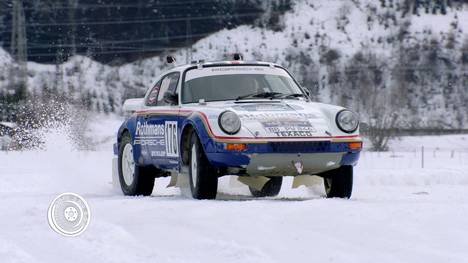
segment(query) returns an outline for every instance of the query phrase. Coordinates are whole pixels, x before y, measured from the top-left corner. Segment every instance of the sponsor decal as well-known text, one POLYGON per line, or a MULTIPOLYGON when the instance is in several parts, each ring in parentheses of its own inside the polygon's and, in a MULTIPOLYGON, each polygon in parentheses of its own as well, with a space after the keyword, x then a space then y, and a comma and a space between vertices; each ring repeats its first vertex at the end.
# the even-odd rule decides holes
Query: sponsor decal
POLYGON ((276 132, 271 132, 274 133, 276 136, 281 137, 310 137, 314 136, 314 132, 310 131, 274 131, 276 132))
POLYGON ((177 127, 177 121, 166 121, 165 124, 165 139, 166 153, 168 157, 178 157, 178 148, 177 127))
POLYGON ((161 150, 154 150, 150 151, 151 157, 178 157, 178 148, 177 125, 177 121, 165 121, 164 123, 158 124, 153 124, 145 122, 137 122, 135 134, 135 139, 134 144, 137 145, 148 146, 161 147, 161 150))
POLYGON ((283 115, 276 118, 271 118, 259 120, 262 125, 267 132, 272 133, 279 137, 309 137, 314 135, 312 134, 316 131, 309 121, 305 119, 303 119, 296 115, 294 119, 293 116, 287 116, 283 115))
POLYGON ((248 67, 244 66, 242 67, 235 66, 233 67, 219 67, 211 68, 211 72, 229 72, 227 71, 244 72, 252 71, 259 72, 264 72, 266 68, 262 67, 248 67))
POLYGON ((306 121, 287 119, 278 119, 274 120, 266 121, 261 121, 262 124, 266 131, 280 137, 306 137, 313 136, 313 133, 316 131, 310 123, 310 122, 306 121))
POLYGON ((151 157, 162 157, 166 156, 166 152, 164 151, 151 151, 151 157))
POLYGON ((271 113, 241 113, 237 115, 243 120, 252 120, 267 121, 274 120, 279 118, 300 119, 313 119, 317 118, 317 116, 311 113, 307 113, 285 112, 277 112, 273 113, 269 112, 271 113))
POLYGON ((281 112, 276 113, 272 113, 246 114, 240 115, 241 120, 253 121, 257 121, 261 123, 263 127, 267 132, 275 135, 279 137, 312 137, 317 131, 309 121, 306 115, 301 113, 281 112))
POLYGON ((146 122, 145 121, 142 125, 140 122, 137 122, 136 129, 136 136, 164 136, 164 125, 154 124, 149 124, 146 122))
POLYGON ((253 105, 247 105, 237 106, 231 107, 236 110, 253 112, 264 111, 291 111, 293 110, 290 106, 282 104, 257 104, 253 105))

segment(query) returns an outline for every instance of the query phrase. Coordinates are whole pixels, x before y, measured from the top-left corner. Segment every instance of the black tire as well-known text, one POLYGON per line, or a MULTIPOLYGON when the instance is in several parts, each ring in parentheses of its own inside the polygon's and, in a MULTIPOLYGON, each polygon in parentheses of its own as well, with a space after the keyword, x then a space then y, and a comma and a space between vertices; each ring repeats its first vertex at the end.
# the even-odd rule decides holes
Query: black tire
POLYGON ((188 157, 189 157, 189 167, 190 187, 193 198, 198 199, 215 199, 217 194, 218 180, 218 176, 217 171, 209 162, 204 152, 197 135, 195 132, 192 132, 190 140, 190 145, 188 157), (194 160, 197 162, 193 166, 192 156, 195 153, 194 160))
POLYGON ((353 166, 341 166, 340 168, 330 171, 326 172, 323 176, 324 181, 324 185, 327 198, 345 198, 349 199, 352 195, 353 181, 353 166))
POLYGON ((271 177, 270 179, 263 187, 260 191, 254 188, 250 187, 249 188, 249 189, 251 193, 254 197, 270 197, 277 196, 279 193, 281 189, 282 183, 282 177, 271 177))
POLYGON ((122 163, 124 150, 126 145, 129 145, 133 147, 131 143, 131 139, 130 134, 126 133, 122 135, 122 137, 119 149, 118 164, 119 180, 121 187, 122 191, 124 195, 135 196, 140 195, 147 196, 151 195, 154 187, 155 177, 152 173, 151 169, 145 167, 139 166, 134 161, 134 174, 132 183, 130 185, 126 183, 123 173, 123 165, 122 163))

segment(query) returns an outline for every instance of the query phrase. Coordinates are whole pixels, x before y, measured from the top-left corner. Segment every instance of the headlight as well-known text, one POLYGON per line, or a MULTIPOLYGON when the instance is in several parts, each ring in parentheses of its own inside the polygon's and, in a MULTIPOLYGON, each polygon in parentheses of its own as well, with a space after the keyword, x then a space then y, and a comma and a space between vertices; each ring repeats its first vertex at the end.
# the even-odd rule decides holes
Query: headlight
POLYGON ((347 110, 343 110, 339 112, 338 113, 336 117, 336 121, 338 128, 344 132, 349 133, 355 132, 358 127, 359 123, 359 119, 357 114, 351 111, 347 110))
POLYGON ((220 114, 218 121, 219 125, 224 132, 231 135, 236 133, 240 130, 241 126, 241 122, 240 119, 237 114, 231 111, 226 111, 220 114))

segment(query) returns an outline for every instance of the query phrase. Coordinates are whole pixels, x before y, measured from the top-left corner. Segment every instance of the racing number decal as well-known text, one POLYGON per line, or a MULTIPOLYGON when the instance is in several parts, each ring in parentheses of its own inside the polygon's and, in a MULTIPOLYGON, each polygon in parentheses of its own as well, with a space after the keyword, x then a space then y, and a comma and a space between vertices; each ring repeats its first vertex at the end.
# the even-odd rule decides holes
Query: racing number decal
POLYGON ((177 125, 177 121, 166 121, 165 124, 165 138, 166 156, 171 157, 178 157, 178 146, 177 125))

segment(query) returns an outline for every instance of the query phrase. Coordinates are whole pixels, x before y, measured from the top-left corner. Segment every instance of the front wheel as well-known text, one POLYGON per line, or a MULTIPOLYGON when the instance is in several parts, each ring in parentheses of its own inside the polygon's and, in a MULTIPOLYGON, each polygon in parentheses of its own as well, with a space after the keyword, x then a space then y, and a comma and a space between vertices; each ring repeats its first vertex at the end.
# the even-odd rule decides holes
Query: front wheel
POLYGON ((282 183, 282 177, 271 177, 269 180, 263 187, 260 191, 252 187, 248 187, 251 193, 254 197, 272 197, 278 195, 281 189, 282 183))
POLYGON ((339 168, 331 171, 326 172, 323 176, 324 181, 324 185, 327 198, 350 198, 352 193, 353 183, 353 166, 343 166, 339 168))
POLYGON ((210 164, 204 152, 197 135, 194 131, 191 136, 189 155, 189 165, 190 187, 193 198, 198 199, 215 199, 217 194, 218 179, 218 175, 215 168, 210 164))
POLYGON ((134 160, 133 153, 134 148, 131 142, 131 138, 129 134, 125 133, 122 137, 119 150, 118 162, 118 166, 119 180, 123 194, 132 196, 139 195, 149 196, 153 192, 155 177, 152 175, 150 170, 145 167, 142 167, 136 164, 134 160))

